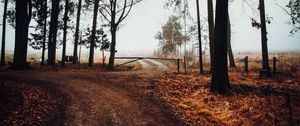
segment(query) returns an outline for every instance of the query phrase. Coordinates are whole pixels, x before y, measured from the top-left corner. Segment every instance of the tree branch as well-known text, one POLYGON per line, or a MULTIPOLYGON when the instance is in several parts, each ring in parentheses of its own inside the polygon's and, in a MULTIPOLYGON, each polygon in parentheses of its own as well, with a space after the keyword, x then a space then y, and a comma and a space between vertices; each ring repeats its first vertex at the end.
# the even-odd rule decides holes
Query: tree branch
MULTIPOLYGON (((122 19, 124 15, 126 10, 127 0, 125 0, 124 3, 123 9, 121 9, 122 11, 122 13, 119 18, 117 22, 116 21, 117 27, 121 21, 121 19, 122 19)), ((133 1, 134 0, 131 0, 131 4, 133 1)))
MULTIPOLYGON (((108 15, 111 16, 111 14, 107 9, 106 7, 100 7, 100 10, 103 10, 101 9, 105 10, 108 15)), ((108 4, 107 7, 109 7, 108 4)))
MULTIPOLYGON (((120 17, 117 24, 118 24, 124 20, 129 14, 134 4, 135 5, 137 3, 141 2, 141 0, 139 0, 134 3, 134 0, 131 0, 131 4, 129 5, 131 5, 129 9, 125 15, 124 14, 121 16, 120 17)), ((126 9, 126 6, 124 6, 124 10, 126 9)), ((124 12, 125 12, 126 11, 124 11, 124 12)))
POLYGON ((300 24, 300 20, 296 17, 294 17, 291 13, 287 12, 289 11, 287 10, 278 4, 276 2, 275 5, 276 5, 286 12, 289 16, 290 14, 290 17, 300 24))
MULTIPOLYGON (((105 18, 103 19, 107 20, 110 24, 111 22, 101 10, 99 10, 100 14, 105 18)), ((110 16, 111 16, 111 15, 110 14, 110 16)))
MULTIPOLYGON (((139 0, 134 2, 133 3, 126 6, 125 8, 131 7, 132 6, 142 1, 143 0, 139 0)), ((121 9, 117 11, 116 14, 120 13, 123 9, 121 9)))

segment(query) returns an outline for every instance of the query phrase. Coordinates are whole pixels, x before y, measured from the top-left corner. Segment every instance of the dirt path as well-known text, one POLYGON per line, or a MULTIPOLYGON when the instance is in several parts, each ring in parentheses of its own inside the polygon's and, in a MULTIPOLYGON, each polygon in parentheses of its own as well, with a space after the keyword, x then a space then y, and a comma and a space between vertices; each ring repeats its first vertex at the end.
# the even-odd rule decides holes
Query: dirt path
POLYGON ((153 97, 153 86, 149 81, 153 74, 149 72, 110 72, 102 73, 86 71, 70 71, 66 72, 10 72, 0 73, 0 76, 17 80, 23 80, 50 83, 61 91, 66 95, 68 103, 67 102, 66 110, 65 125, 103 125, 107 126, 114 125, 143 125, 180 125, 181 123, 159 105, 153 97))
POLYGON ((168 70, 168 67, 165 65, 157 61, 150 59, 146 59, 142 60, 137 61, 142 65, 143 69, 155 69, 164 70, 168 70))

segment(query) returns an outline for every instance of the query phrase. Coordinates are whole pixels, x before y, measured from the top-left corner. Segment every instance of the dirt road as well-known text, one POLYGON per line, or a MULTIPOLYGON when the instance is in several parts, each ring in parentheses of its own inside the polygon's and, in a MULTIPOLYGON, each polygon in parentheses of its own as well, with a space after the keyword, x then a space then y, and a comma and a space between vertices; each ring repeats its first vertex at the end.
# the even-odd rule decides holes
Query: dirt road
POLYGON ((161 126, 166 125, 182 125, 181 121, 177 120, 174 116, 165 110, 154 97, 153 86, 149 81, 152 76, 153 78, 153 72, 107 72, 83 71, 52 72, 16 72, 12 71, 10 72, 0 73, 0 77, 13 80, 34 82, 43 85, 43 83, 49 83, 57 89, 65 94, 68 102, 66 106, 65 117, 65 125, 102 125, 106 126, 115 125, 126 125, 124 126, 136 125, 140 126, 147 125, 157 125, 161 126))
POLYGON ((145 60, 140 60, 138 61, 142 66, 143 69, 155 69, 164 70, 168 70, 168 67, 165 65, 157 61, 150 59, 143 59, 145 60))

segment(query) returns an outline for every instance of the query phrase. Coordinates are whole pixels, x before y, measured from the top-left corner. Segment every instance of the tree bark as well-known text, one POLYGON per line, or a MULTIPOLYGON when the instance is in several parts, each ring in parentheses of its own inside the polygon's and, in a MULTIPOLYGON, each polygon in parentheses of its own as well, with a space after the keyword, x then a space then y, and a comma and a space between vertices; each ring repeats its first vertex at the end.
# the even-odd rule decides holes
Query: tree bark
POLYGON ((116 41, 116 33, 118 25, 117 23, 116 25, 116 1, 112 4, 112 8, 111 12, 112 10, 111 19, 111 42, 110 55, 108 67, 111 70, 115 69, 114 68, 114 61, 115 55, 116 49, 115 51, 116 41))
POLYGON ((200 74, 203 74, 204 73, 203 66, 202 51, 202 44, 201 35, 201 31, 200 16, 200 11, 199 4, 199 0, 196 0, 196 5, 197 3, 196 7, 197 5, 197 18, 198 30, 198 34, 199 48, 199 62, 200 74))
POLYGON ((45 3, 44 4, 45 7, 43 8, 45 8, 44 13, 45 13, 44 16, 44 27, 43 32, 44 36, 43 37, 42 52, 42 56, 41 65, 42 65, 46 64, 44 63, 45 61, 45 57, 46 43, 47 28, 47 0, 44 0, 45 3))
POLYGON ((68 24, 67 26, 68 20, 68 15, 69 7, 68 9, 69 0, 65 0, 65 6, 64 19, 63 17, 64 22, 63 37, 63 42, 62 57, 61 66, 64 67, 65 67, 66 51, 66 46, 67 34, 67 30, 68 24))
POLYGON ((213 6, 213 0, 207 0, 208 8, 208 17, 209 33, 209 38, 210 54, 211 68, 211 72, 212 70, 213 65, 212 65, 214 61, 214 42, 215 36, 214 38, 215 34, 214 36, 215 33, 214 28, 214 21, 213 6))
POLYGON ((116 30, 115 26, 112 26, 111 31, 112 38, 111 41, 110 57, 109 60, 109 69, 112 70, 114 69, 114 60, 115 54, 116 50, 115 52, 116 42, 116 30))
POLYGON ((233 53, 231 43, 231 26, 229 14, 228 12, 228 24, 227 28, 228 26, 227 31, 227 39, 228 51, 229 65, 230 68, 236 68, 236 66, 233 53))
POLYGON ((94 15, 93 20, 92 33, 90 43, 90 47, 89 62, 89 67, 92 67, 94 60, 94 56, 95 40, 96 29, 97 23, 97 19, 99 4, 99 0, 97 0, 95 1, 94 10, 94 15))
POLYGON ((216 3, 216 21, 215 34, 215 36, 216 34, 214 46, 215 44, 214 51, 214 59, 212 73, 211 91, 216 92, 222 93, 226 93, 229 91, 230 87, 229 79, 228 75, 227 56, 227 36, 228 16, 228 0, 217 0, 216 3))
POLYGON ((58 22, 59 10, 59 0, 52 0, 52 10, 51 14, 50 29, 49 33, 48 50, 48 65, 52 65, 55 66, 56 60, 56 51, 57 35, 58 22))
POLYGON ((261 36, 262 52, 262 69, 260 73, 260 76, 263 77, 271 77, 271 74, 269 64, 268 48, 267 43, 267 33, 266 26, 265 13, 265 9, 264 0, 259 0, 260 17, 261 19, 261 36))
POLYGON ((16 0, 16 19, 15 38, 15 43, 14 56, 14 60, 11 68, 17 70, 23 70, 28 68, 27 59, 27 54, 28 36, 28 30, 31 18, 32 12, 32 5, 31 0, 16 0))
POLYGON ((6 41, 5 43, 6 35, 6 24, 7 14, 7 10, 8 0, 5 0, 4 5, 3 20, 2 27, 3 25, 2 30, 2 43, 1 47, 2 45, 1 50, 1 61, 0 65, 3 66, 5 65, 5 45, 6 41))
POLYGON ((75 38, 74 47, 73 56, 74 58, 72 63, 75 64, 79 63, 78 62, 78 53, 77 55, 78 51, 78 46, 79 34, 80 20, 81 12, 82 0, 79 0, 79 3, 77 13, 76 25, 75 38))

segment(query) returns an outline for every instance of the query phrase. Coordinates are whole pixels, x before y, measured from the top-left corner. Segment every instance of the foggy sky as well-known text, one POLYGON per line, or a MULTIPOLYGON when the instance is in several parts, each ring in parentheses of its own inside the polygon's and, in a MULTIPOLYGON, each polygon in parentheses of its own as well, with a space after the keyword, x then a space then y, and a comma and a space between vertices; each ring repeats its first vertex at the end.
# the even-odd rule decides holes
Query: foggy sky
MULTIPOLYGON (((120 29, 117 33, 117 45, 118 55, 151 55, 154 50, 158 47, 158 40, 154 39, 154 35, 160 30, 163 24, 165 24, 169 16, 173 13, 172 9, 168 10, 164 8, 165 0, 144 0, 143 2, 133 8, 131 13, 123 22, 120 29)), ((236 0, 230 4, 229 9, 232 27, 232 46, 234 52, 249 51, 261 51, 260 36, 260 30, 251 27, 251 22, 250 18, 253 18, 259 21, 259 13, 252 12, 248 5, 243 5, 241 0, 236 0)), ((267 24, 269 51, 300 51, 300 36, 299 32, 294 35, 296 36, 289 36, 289 32, 292 28, 292 26, 287 24, 289 17, 282 9, 273 3, 277 3, 283 6, 287 4, 288 0, 265 0, 266 10, 266 14, 270 17, 272 17, 271 24, 267 24)), ((13 50, 14 46, 14 30, 8 26, 7 33, 7 43, 6 50, 13 50)), ((206 0, 200 0, 201 16, 206 17, 207 10, 206 5, 206 0)), ((195 1, 191 0, 187 0, 190 2, 190 7, 191 15, 196 19, 195 1)), ((67 48, 67 55, 71 55, 73 50, 72 41, 68 41, 67 48)), ((1 22, 2 24, 3 3, 0 6, 1 22)), ((84 21, 82 22, 88 22, 92 23, 92 18, 84 21)), ((2 25, 1 28, 0 35, 2 35, 2 25)), ((29 47, 29 51, 33 51, 33 49, 29 47)), ((60 53, 61 49, 56 52, 60 53)), ((88 51, 86 48, 84 52, 88 51)), ((71 38, 73 35, 69 35, 71 38)))

